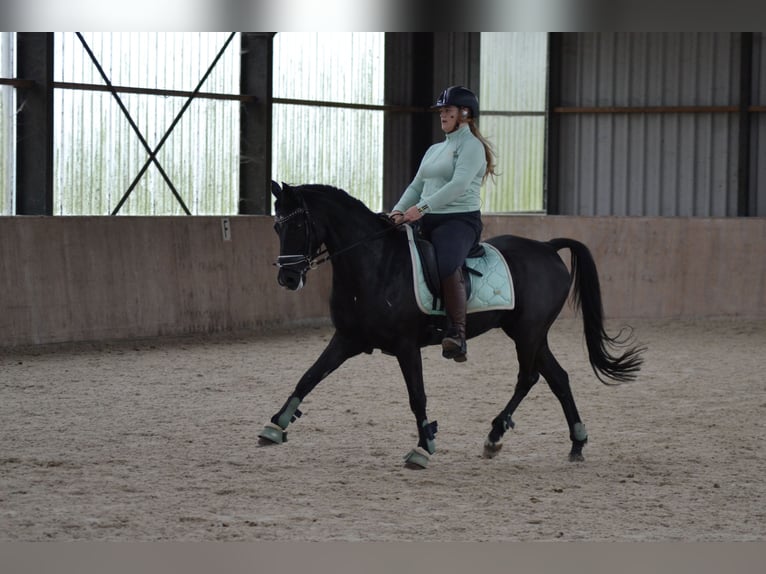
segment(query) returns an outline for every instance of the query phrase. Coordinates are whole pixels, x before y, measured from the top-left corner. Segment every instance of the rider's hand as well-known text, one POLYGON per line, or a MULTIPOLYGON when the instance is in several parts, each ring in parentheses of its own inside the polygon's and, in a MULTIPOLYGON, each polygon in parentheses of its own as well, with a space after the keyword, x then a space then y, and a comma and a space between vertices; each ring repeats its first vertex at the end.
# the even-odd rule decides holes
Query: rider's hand
POLYGON ((402 212, 398 211, 393 211, 389 216, 390 219, 393 223, 398 225, 404 221, 404 215, 402 212))
POLYGON ((404 216, 404 221, 409 222, 414 222, 418 220, 422 217, 422 213, 417 206, 412 206, 405 211, 404 216))

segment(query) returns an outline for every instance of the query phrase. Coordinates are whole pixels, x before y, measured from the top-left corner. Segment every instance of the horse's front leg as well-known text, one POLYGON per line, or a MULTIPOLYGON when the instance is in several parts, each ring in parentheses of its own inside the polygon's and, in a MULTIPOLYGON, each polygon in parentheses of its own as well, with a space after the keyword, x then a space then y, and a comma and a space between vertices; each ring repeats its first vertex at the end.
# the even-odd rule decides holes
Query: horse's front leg
POLYGON ((259 441, 261 445, 280 444, 287 441, 287 428, 290 423, 295 421, 302 414, 298 407, 305 398, 319 383, 348 359, 359 354, 364 350, 364 346, 359 342, 342 336, 336 332, 327 346, 315 363, 304 373, 293 392, 282 407, 265 426, 259 435, 259 441))
POLYGON ((415 416, 419 438, 417 446, 405 456, 405 466, 409 468, 418 469, 426 468, 430 459, 430 455, 435 452, 435 442, 434 438, 437 430, 437 421, 429 422, 426 413, 426 396, 424 386, 422 367, 422 358, 420 349, 414 342, 396 355, 407 386, 410 408, 415 416))

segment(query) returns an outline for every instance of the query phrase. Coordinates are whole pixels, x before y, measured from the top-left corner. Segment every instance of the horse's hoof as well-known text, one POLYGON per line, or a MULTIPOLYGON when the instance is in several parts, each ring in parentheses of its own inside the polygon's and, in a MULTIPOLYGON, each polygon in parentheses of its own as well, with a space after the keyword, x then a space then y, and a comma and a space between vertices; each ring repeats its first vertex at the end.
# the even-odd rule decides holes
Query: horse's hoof
POLYGON ((503 446, 503 443, 493 443, 487 439, 484 444, 483 457, 489 459, 494 458, 501 450, 503 446))
POLYGON ((268 446, 282 443, 287 441, 287 433, 280 427, 272 423, 268 423, 258 436, 259 438, 259 445, 264 446, 268 446))
POLYGON ((569 457, 569 461, 572 462, 584 462, 584 456, 580 453, 570 453, 569 457))
POLYGON ((420 470, 427 468, 430 458, 429 453, 424 449, 420 447, 413 448, 404 458, 405 460, 405 467, 409 469, 420 470))

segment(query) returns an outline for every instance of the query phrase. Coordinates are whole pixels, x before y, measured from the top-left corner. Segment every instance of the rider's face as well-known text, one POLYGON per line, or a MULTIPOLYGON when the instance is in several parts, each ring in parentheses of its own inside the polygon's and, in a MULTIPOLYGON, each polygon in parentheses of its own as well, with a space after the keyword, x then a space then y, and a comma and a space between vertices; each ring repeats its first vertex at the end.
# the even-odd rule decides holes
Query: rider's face
POLYGON ((442 130, 446 133, 450 133, 457 129, 459 112, 458 107, 454 106, 444 106, 439 109, 441 125, 442 130))

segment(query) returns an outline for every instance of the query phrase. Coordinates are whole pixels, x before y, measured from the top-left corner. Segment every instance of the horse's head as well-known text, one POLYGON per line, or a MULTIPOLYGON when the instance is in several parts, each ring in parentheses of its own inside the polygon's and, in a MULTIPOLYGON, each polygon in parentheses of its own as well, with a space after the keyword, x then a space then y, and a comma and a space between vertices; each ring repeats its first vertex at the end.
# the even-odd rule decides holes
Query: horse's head
POLYGON ((278 281, 281 286, 291 290, 301 289, 305 283, 305 275, 312 266, 312 260, 318 251, 321 243, 317 240, 307 206, 303 197, 299 190, 283 183, 281 188, 276 182, 272 181, 272 193, 275 198, 275 222, 274 229, 279 237, 280 245, 280 254, 276 262, 278 269, 278 281))

